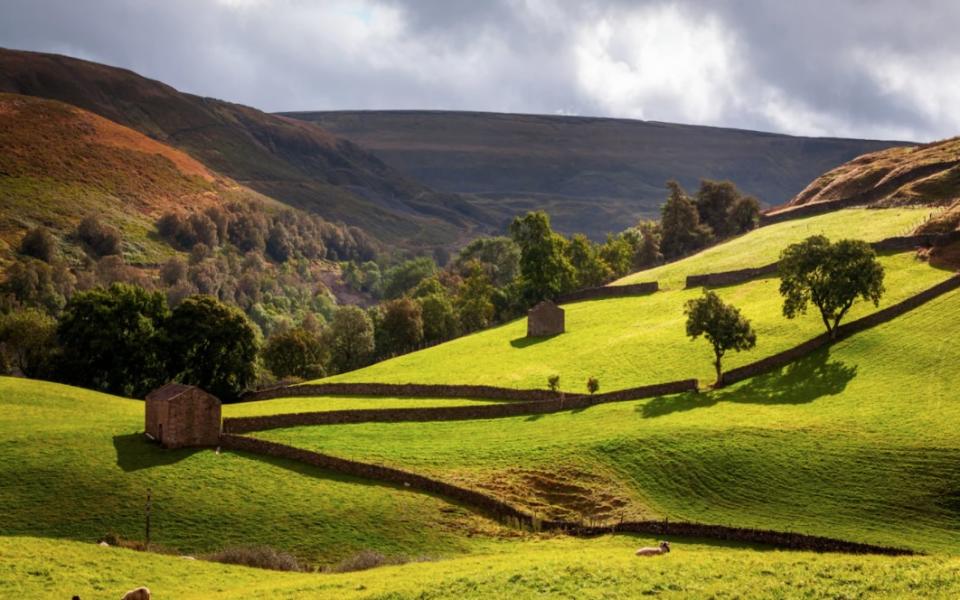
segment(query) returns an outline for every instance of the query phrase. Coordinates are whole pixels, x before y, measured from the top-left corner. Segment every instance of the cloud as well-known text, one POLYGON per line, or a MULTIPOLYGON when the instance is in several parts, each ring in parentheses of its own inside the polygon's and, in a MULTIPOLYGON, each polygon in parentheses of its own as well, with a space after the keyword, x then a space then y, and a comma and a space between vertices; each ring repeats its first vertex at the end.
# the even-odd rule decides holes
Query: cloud
POLYGON ((817 0, 793 3, 740 0, 568 0, 322 0, 181 0, 147 1, 5 0, 0 6, 0 43, 10 47, 65 53, 128 68, 190 92, 224 98, 268 110, 402 108, 483 110, 629 117, 809 134, 930 140, 960 133, 960 87, 954 76, 960 63, 960 41, 951 29, 960 18, 960 2, 924 0, 908 13, 898 1, 844 2, 817 0))
POLYGON ((685 14, 674 5, 648 6, 615 18, 606 17, 585 25, 578 34, 574 46, 576 79, 581 91, 608 114, 645 119, 683 120, 705 123, 717 121, 735 103, 741 58, 738 54, 735 40, 717 18, 708 15, 704 18, 685 14))

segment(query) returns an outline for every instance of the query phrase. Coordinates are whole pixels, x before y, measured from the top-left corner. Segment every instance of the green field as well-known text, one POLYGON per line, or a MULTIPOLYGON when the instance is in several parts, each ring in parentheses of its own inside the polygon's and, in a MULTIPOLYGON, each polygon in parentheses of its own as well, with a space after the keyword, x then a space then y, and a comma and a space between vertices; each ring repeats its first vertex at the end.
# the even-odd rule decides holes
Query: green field
POLYGON ((960 292, 954 291, 886 324, 860 334, 780 370, 719 391, 603 405, 585 410, 534 417, 458 422, 376 424, 292 428, 261 432, 256 436, 355 459, 400 466, 499 492, 543 514, 579 513, 606 519, 647 514, 708 522, 781 529, 933 551, 960 552, 960 429, 960 406, 955 393, 960 351, 945 326, 960 321, 960 292))
POLYGON ((111 530, 129 539, 143 539, 143 505, 148 487, 154 496, 153 542, 183 552, 211 552, 228 545, 265 544, 285 548, 311 563, 334 562, 365 549, 376 549, 388 555, 445 555, 466 551, 479 543, 462 533, 473 530, 497 532, 496 526, 440 499, 395 488, 338 476, 284 461, 205 450, 165 451, 143 439, 144 403, 60 385, 9 378, 0 378, 0 534, 63 538, 92 542, 111 530))
POLYGON ((259 416, 288 413, 315 412, 360 409, 412 408, 477 405, 497 403, 499 401, 490 401, 437 398, 390 398, 343 396, 330 396, 328 397, 304 397, 280 398, 266 401, 246 402, 224 405, 223 410, 223 417, 238 417, 259 416))
MULTIPOLYGON (((324 381, 411 383, 469 383, 524 388, 544 388, 550 374, 561 375, 561 388, 571 392, 584 392, 587 378, 598 377, 602 392, 696 376, 707 384, 713 381, 712 352, 705 340, 692 341, 685 336, 683 306, 686 300, 700 296, 701 289, 675 290, 641 296, 566 304, 566 334, 533 341, 526 339, 526 318, 430 348, 384 361, 363 369, 331 377, 324 381)), ((727 368, 746 364, 791 347, 823 332, 823 326, 816 312, 787 321, 781 314, 782 300, 778 292, 779 279, 767 278, 717 290, 723 299, 737 305, 752 322, 758 334, 756 349, 726 357, 727 368)), ((908 252, 880 258, 886 269, 886 291, 879 308, 896 303, 951 276, 948 271, 934 269, 908 252)), ((853 319, 875 310, 872 304, 856 303, 848 318, 853 319)))
POLYGON ((868 209, 858 208, 842 210, 808 218, 788 221, 764 227, 707 249, 681 260, 629 275, 611 284, 618 285, 648 281, 659 281, 661 288, 682 288, 687 275, 717 272, 762 266, 777 261, 784 247, 813 235, 824 235, 831 239, 852 238, 873 242, 890 237, 908 235, 935 210, 928 207, 904 207, 893 209, 868 209))
POLYGON ((632 555, 636 546, 652 544, 655 540, 620 536, 610 536, 589 540, 562 538, 520 540, 486 553, 444 561, 417 563, 344 574, 279 573, 69 542, 28 538, 0 538, 0 598, 62 599, 77 592, 84 599, 117 599, 123 591, 146 583, 158 600, 173 598, 187 600, 266 597, 281 599, 311 597, 417 599, 446 598, 608 598, 653 596, 667 598, 795 598, 818 599, 855 598, 955 598, 960 592, 960 558, 932 557, 897 558, 815 554, 804 552, 782 552, 675 540, 671 555, 640 560, 632 555))
MULTIPOLYGON (((675 551, 666 557, 637 559, 632 549, 656 540, 623 535, 586 539, 514 531, 440 497, 344 476, 288 461, 214 450, 164 451, 143 439, 143 402, 50 383, 0 377, 0 598, 116 598, 126 589, 147 584, 159 598, 306 597, 380 598, 610 597, 821 598, 953 598, 960 595, 960 407, 955 392, 960 353, 953 334, 960 317, 960 291, 951 292, 897 318, 770 373, 721 390, 610 404, 556 414, 489 420, 301 427, 258 432, 254 436, 348 458, 396 466, 483 490, 544 517, 607 522, 623 519, 663 518, 792 531, 920 550, 933 556, 902 558, 806 553, 671 537, 675 551), (366 549, 416 562, 345 574, 272 572, 179 558, 177 553, 201 557, 224 547, 258 544, 286 550, 314 566, 330 565, 366 549), (98 547, 94 542, 109 531, 135 541, 143 538, 143 506, 147 488, 153 493, 153 541, 174 556, 98 547)), ((701 291, 671 289, 648 296, 568 304, 566 334, 528 344, 521 320, 331 379, 338 381, 457 383, 543 387, 548 375, 559 372, 563 389, 580 392, 587 377, 599 377, 602 391, 688 377, 713 378, 708 345, 684 337, 682 305, 701 291)), ((756 350, 729 357, 726 367, 749 363, 817 335, 823 328, 814 313, 793 321, 782 318, 775 277, 717 290, 753 320, 759 336, 756 350)), ((439 398, 413 399, 338 396, 277 399, 224 406, 224 417, 361 408, 449 406, 484 402, 439 398)), ((852 210, 813 225, 791 222, 783 238, 804 237, 818 227, 854 227, 877 239, 901 233, 924 212, 852 210), (876 228, 856 220, 877 217, 876 228)), ((932 268, 909 252, 883 256, 888 288, 881 309, 945 279, 950 273, 932 268)), ((711 250, 731 268, 749 266, 775 245, 768 227, 711 250), (746 257, 750 243, 764 249, 746 257)), ((699 255, 668 266, 678 274, 699 270, 699 255)), ((877 310, 860 303, 849 319, 877 310)))

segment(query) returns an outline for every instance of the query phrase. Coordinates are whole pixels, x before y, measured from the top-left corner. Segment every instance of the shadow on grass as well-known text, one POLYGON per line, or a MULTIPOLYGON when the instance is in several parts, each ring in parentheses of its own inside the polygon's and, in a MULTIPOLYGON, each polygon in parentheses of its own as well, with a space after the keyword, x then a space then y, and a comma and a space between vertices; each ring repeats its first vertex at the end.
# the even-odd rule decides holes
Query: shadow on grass
POLYGON ((563 334, 556 334, 552 335, 539 337, 524 337, 516 338, 510 341, 511 346, 515 348, 520 348, 520 349, 535 345, 540 343, 545 342, 557 337, 563 334))
POLYGON ((197 448, 190 448, 171 450, 167 450, 148 440, 143 433, 131 433, 112 437, 117 457, 116 463, 124 472, 129 472, 152 467, 173 464, 187 458, 201 449, 197 448))
POLYGON ((750 379, 743 383, 730 387, 698 394, 691 393, 675 396, 656 398, 638 407, 644 418, 658 417, 673 413, 708 407, 724 402, 775 405, 780 404, 803 404, 811 402, 821 397, 841 393, 857 373, 857 367, 848 365, 840 361, 829 361, 829 348, 825 348, 798 360, 784 367, 750 379))

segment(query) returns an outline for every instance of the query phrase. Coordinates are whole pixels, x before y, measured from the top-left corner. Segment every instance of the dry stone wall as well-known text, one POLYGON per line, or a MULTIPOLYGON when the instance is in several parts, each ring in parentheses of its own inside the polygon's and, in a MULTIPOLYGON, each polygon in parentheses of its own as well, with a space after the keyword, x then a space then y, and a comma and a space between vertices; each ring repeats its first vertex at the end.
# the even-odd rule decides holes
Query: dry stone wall
POLYGON ((950 291, 960 288, 960 273, 901 302, 841 326, 837 330, 836 340, 833 340, 825 333, 790 349, 741 367, 729 370, 723 374, 723 385, 729 385, 785 366, 823 347, 875 326, 889 321, 924 304, 929 301, 950 291))
POLYGON ((608 526, 586 527, 581 523, 562 521, 540 521, 536 517, 501 500, 480 492, 400 469, 345 459, 258 439, 225 433, 221 438, 221 448, 291 460, 355 477, 379 481, 442 496, 499 519, 512 521, 526 527, 565 531, 574 535, 589 536, 620 532, 630 532, 665 536, 669 535, 706 538, 772 545, 776 547, 803 550, 840 552, 861 554, 910 555, 915 553, 909 550, 865 544, 824 537, 795 533, 732 527, 686 522, 651 521, 623 522, 608 526))
POLYGON ((310 425, 350 424, 372 422, 422 422, 500 418, 552 413, 585 408, 607 402, 634 400, 686 392, 697 392, 697 379, 679 381, 627 389, 592 395, 554 395, 551 399, 483 405, 412 408, 362 409, 281 414, 251 417, 224 418, 224 431, 228 433, 242 433, 272 429, 310 425))
POLYGON ((559 296, 556 301, 559 304, 588 300, 645 295, 651 294, 657 292, 659 288, 658 281, 617 286, 613 285, 582 289, 559 296))
MULTIPOLYGON (((685 288, 703 287, 718 287, 742 283, 762 276, 773 275, 777 273, 779 261, 759 267, 686 276, 685 288)), ((960 230, 942 234, 922 234, 887 238, 870 244, 873 249, 879 252, 912 250, 919 247, 928 247, 948 244, 960 240, 960 230)))

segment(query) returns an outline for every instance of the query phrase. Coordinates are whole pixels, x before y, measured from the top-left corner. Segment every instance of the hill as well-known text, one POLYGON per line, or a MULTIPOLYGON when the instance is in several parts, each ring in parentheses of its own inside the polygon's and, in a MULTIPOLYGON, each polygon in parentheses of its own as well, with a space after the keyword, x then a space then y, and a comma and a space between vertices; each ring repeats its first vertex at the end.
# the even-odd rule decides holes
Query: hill
MULTIPOLYGON (((68 589, 87 597, 111 597, 138 584, 176 597, 296 597, 315 593, 351 597, 490 597, 508 589, 517 597, 623 595, 777 597, 955 597, 960 482, 960 408, 950 395, 958 353, 952 341, 960 312, 960 291, 954 290, 896 318, 779 369, 719 390, 613 403, 547 415, 445 422, 409 422, 311 426, 254 432, 253 436, 366 462, 395 466, 482 491, 545 516, 606 521, 628 518, 664 518, 791 531, 922 550, 933 555, 901 558, 777 551, 765 547, 673 537, 674 553, 646 562, 635 558, 631 549, 654 541, 643 536, 609 535, 593 539, 511 530, 441 496, 336 474, 301 463, 233 451, 191 450, 164 451, 143 439, 143 403, 55 384, 0 377, 0 567, 11 576, 0 580, 0 596, 51 597, 68 589), (154 491, 153 542, 174 552, 201 556, 224 546, 268 544, 315 564, 329 565, 369 548, 396 557, 430 560, 354 573, 328 574, 267 572, 95 546, 92 542, 111 529, 127 539, 141 539, 145 489, 154 491)), ((355 381, 459 381, 541 387, 547 373, 560 372, 565 389, 579 391, 586 376, 599 374, 603 391, 636 383, 710 374, 706 344, 685 339, 678 307, 697 292, 673 284, 651 296, 578 302, 568 305, 568 333, 535 344, 524 343, 519 321, 338 377, 355 381)), ((768 226, 711 249, 711 262, 740 268, 764 262, 777 245, 813 232, 878 239, 910 230, 930 209, 852 209, 768 226)), ((791 322, 781 318, 774 279, 760 279, 716 290, 754 320, 761 344, 751 353, 727 358, 731 365, 759 358, 820 333, 814 314, 791 322)), ((224 406, 225 417, 353 408, 461 405, 472 400, 305 396, 224 406)), ((884 254, 888 290, 881 308, 950 276, 907 252, 884 254)), ((701 271, 702 255, 671 264, 667 282, 701 271)), ((859 305, 851 319, 877 309, 859 305)))
POLYGON ((180 92, 167 85, 122 69, 58 55, 0 49, 0 91, 53 99, 77 106, 182 150, 201 163, 261 193, 295 207, 311 211, 331 220, 359 226, 386 242, 414 246, 454 244, 480 226, 482 212, 463 203, 456 195, 435 193, 392 168, 352 142, 337 137, 316 125, 265 113, 249 107, 180 92))
MULTIPOLYGON (((588 377, 597 377, 604 391, 693 377, 711 381, 711 352, 707 344, 690 342, 684 333, 683 302, 700 295, 700 289, 682 289, 683 276, 711 271, 714 264, 721 270, 760 266, 776 259, 782 247, 817 232, 836 237, 844 234, 872 241, 906 233, 925 218, 930 209, 905 208, 885 210, 850 209, 812 218, 768 226, 669 265, 631 275, 625 282, 662 280, 665 290, 649 295, 566 304, 566 334, 539 340, 526 339, 526 318, 334 377, 330 381, 494 384, 508 387, 543 388, 550 374, 561 374, 561 387, 570 392, 582 392, 588 377)), ((759 337, 755 351, 728 356, 726 362, 734 367, 786 349, 820 333, 823 325, 813 317, 788 321, 782 317, 777 278, 769 277, 717 290, 725 300, 734 302, 753 323, 759 337)), ((879 307, 890 305, 951 275, 949 271, 936 269, 916 259, 913 252, 884 255, 881 260, 887 269, 886 294, 879 307)), ((853 308, 858 316, 877 309, 862 303, 853 308)))
MULTIPOLYGON (((952 341, 960 312, 960 291, 955 290, 898 318, 819 351, 783 368, 717 391, 603 405, 543 416, 426 423, 379 423, 301 427, 258 432, 255 436, 361 461, 397 466, 492 492, 545 515, 568 513, 610 520, 638 514, 755 527, 770 527, 954 554, 960 551, 955 531, 960 514, 960 432, 951 425, 960 419, 960 405, 953 401, 951 380, 960 355, 952 341)), ((490 372, 493 381, 503 374, 490 372)))
POLYGON ((833 210, 839 207, 855 205, 869 205, 888 206, 917 204, 938 205, 945 208, 922 227, 923 231, 942 232, 960 228, 960 138, 952 138, 924 145, 893 148, 860 156, 827 172, 814 180, 802 191, 784 205, 770 212, 770 216, 781 217, 833 210))
POLYGON ((665 181, 675 178, 688 189, 695 189, 701 178, 728 179, 768 204, 777 204, 794 195, 819 174, 860 154, 903 144, 897 142, 830 138, 806 138, 742 130, 621 119, 436 111, 338 111, 282 113, 287 116, 315 123, 376 153, 385 163, 441 191, 466 193, 478 197, 472 204, 496 216, 500 223, 528 210, 543 209, 550 213, 555 227, 565 233, 584 232, 596 239, 634 225, 639 218, 656 217, 666 196, 665 181))
POLYGON ((268 200, 262 196, 211 170, 184 152, 84 110, 60 102, 12 94, 0 94, 0 258, 8 259, 22 236, 29 228, 42 224, 57 234, 64 249, 68 254, 83 254, 67 240, 78 222, 88 216, 95 216, 120 229, 127 241, 124 253, 129 262, 156 263, 174 254, 174 250, 153 235, 156 219, 165 212, 197 210, 232 201, 268 200))

